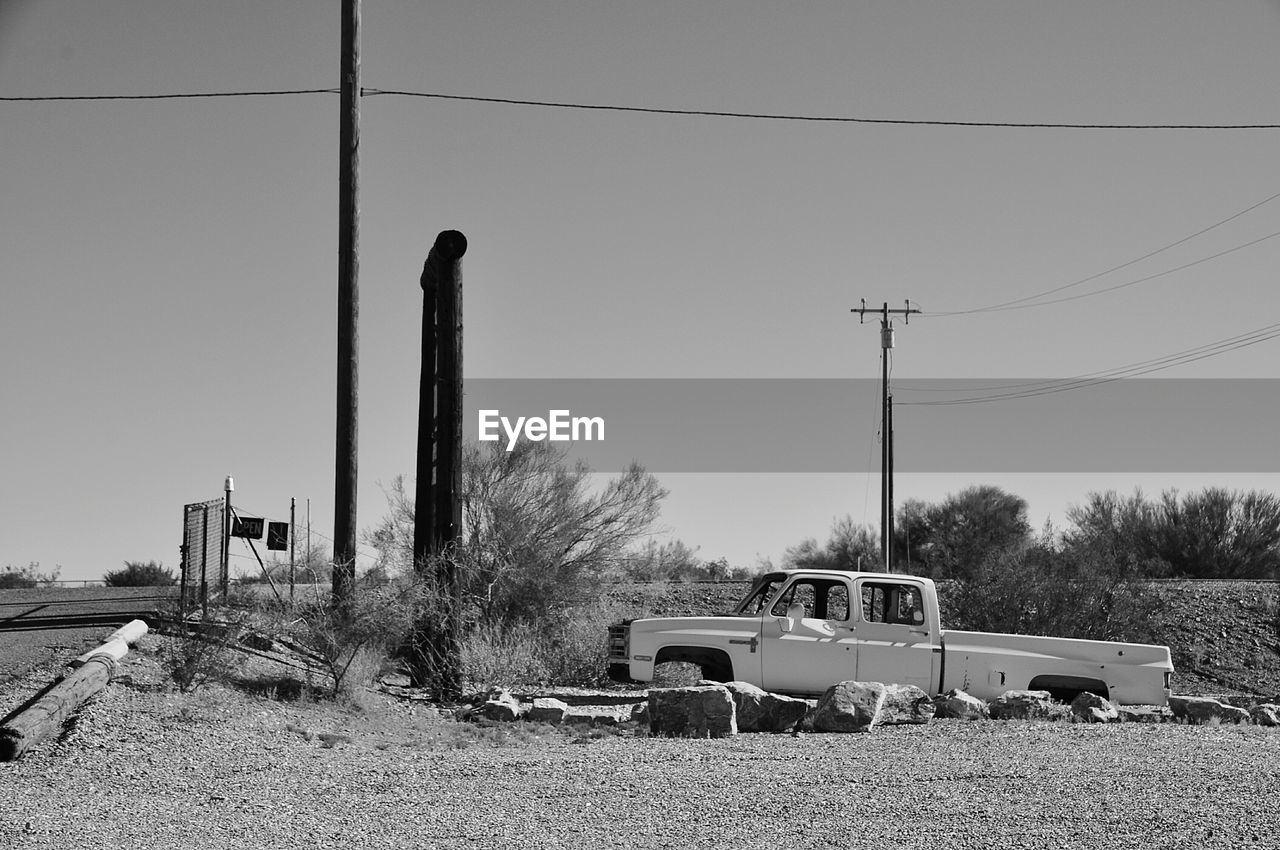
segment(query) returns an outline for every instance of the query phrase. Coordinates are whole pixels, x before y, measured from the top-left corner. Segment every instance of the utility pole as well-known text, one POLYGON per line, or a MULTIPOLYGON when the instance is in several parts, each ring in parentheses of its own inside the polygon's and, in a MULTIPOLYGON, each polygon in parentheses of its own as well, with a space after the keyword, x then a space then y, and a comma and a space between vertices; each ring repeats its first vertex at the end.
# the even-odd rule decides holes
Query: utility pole
POLYGON ((850 310, 859 314, 861 324, 867 313, 879 313, 881 318, 882 380, 882 472, 881 507, 882 552, 885 572, 893 572, 893 459, 892 396, 889 389, 890 367, 890 353, 894 347, 895 335, 890 315, 903 315, 904 322, 909 324, 909 315, 921 312, 911 306, 909 299, 905 303, 905 307, 890 309, 886 301, 881 308, 868 308, 865 299, 861 299, 861 306, 850 310))
POLYGON ((357 527, 357 509, 358 287, 358 196, 361 0, 341 0, 341 48, 338 273, 337 384, 337 409, 335 459, 335 522, 332 585, 335 598, 340 601, 346 597, 348 588, 354 582, 357 527))

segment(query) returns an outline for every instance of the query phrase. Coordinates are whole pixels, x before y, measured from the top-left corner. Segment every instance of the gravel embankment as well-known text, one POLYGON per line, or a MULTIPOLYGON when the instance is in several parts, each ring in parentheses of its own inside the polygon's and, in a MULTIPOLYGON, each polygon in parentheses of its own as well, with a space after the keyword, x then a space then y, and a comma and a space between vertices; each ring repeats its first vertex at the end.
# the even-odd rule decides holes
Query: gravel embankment
MULTIPOLYGON (((1021 847, 1275 847, 1280 824, 1275 797, 1280 784, 1280 731, 1261 728, 1131 724, 1107 726, 943 721, 920 727, 883 728, 861 735, 745 735, 723 740, 662 740, 628 735, 598 737, 517 727, 483 730, 439 718, 433 709, 373 694, 362 712, 322 703, 279 702, 214 687, 190 696, 164 690, 154 652, 164 638, 150 636, 123 662, 117 682, 83 712, 68 733, 0 769, 5 804, 0 812, 0 846, 41 848, 140 847, 238 848, 347 847, 809 847, 980 848, 1021 847)), ((15 682, 0 690, 3 711, 20 701, 22 689, 15 682)))

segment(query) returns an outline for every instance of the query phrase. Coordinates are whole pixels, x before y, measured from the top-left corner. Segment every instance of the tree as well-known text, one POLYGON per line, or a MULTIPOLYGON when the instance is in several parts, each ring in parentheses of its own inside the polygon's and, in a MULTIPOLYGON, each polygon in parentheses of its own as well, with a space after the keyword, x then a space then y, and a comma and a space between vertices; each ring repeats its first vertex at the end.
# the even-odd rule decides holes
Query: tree
POLYGON ((124 569, 106 572, 103 577, 105 584, 110 587, 136 587, 167 586, 175 584, 177 579, 173 572, 157 561, 139 562, 124 561, 124 569))
POLYGON ((1031 529, 1028 519, 1028 505, 1024 499, 992 485, 976 485, 947 496, 942 502, 927 506, 921 515, 918 503, 912 503, 903 532, 911 534, 910 560, 934 578, 969 578, 986 559, 1007 551, 1025 548, 1031 541, 1031 529))
MULTIPOLYGON (((455 560, 460 577, 464 623, 496 626, 520 621, 533 622, 554 611, 580 603, 591 595, 595 581, 607 574, 624 573, 632 546, 648 533, 667 491, 637 463, 596 489, 586 463, 569 464, 566 449, 549 442, 520 441, 508 452, 500 442, 465 447, 463 455, 463 531, 456 550, 444 555, 455 560)), ((380 552, 380 564, 392 573, 412 570, 413 504, 402 477, 395 480, 388 494, 390 512, 366 538, 380 552)))
POLYGON ((691 548, 681 540, 673 540, 661 544, 651 539, 641 550, 625 560, 622 567, 623 573, 627 578, 638 581, 682 580, 687 581, 707 577, 702 561, 696 556, 696 548, 691 548))
POLYGON ((785 568, 844 570, 875 570, 880 562, 880 551, 874 529, 855 524, 849 516, 834 520, 826 543, 820 545, 816 538, 809 538, 785 550, 782 561, 785 568))
POLYGON ((1128 499, 1120 499, 1113 491, 1089 494, 1088 502, 1067 511, 1072 527, 1064 533, 1064 546, 1070 552, 1088 551, 1114 560, 1131 571, 1154 576, 1170 575, 1203 578, 1257 578, 1280 577, 1280 500, 1272 494, 1255 491, 1234 493, 1220 488, 1208 488, 1201 492, 1180 497, 1176 490, 1164 491, 1158 502, 1147 501, 1138 490, 1128 499))
POLYGON ((8 564, 0 574, 0 589, 27 589, 34 588, 43 583, 50 583, 56 580, 61 568, 55 568, 52 572, 46 573, 40 571, 38 562, 32 562, 26 567, 18 569, 8 564))

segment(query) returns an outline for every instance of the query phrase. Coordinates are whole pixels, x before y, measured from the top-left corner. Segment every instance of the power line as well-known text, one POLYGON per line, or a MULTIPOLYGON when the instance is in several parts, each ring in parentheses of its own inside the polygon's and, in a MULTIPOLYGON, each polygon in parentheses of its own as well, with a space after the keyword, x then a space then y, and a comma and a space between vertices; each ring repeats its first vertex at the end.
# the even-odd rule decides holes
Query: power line
MULTIPOLYGON (((1129 366, 1100 371, 1066 379, 1009 384, 1002 387, 970 388, 975 389, 1002 389, 1010 391, 989 395, 930 401, 898 402, 903 405, 918 406, 942 406, 987 403, 1042 396, 1092 387, 1139 376, 1214 357, 1280 337, 1280 322, 1235 336, 1129 366)), ((938 388, 922 388, 921 391, 939 391, 938 388)))
POLYGON ((1279 198, 1280 192, 1269 197, 1189 235, 1128 261, 1072 282, 1034 294, 987 306, 963 310, 926 313, 933 317, 941 317, 1030 308, 1080 299, 1134 285, 1214 259, 1280 235, 1278 232, 1190 263, 1130 282, 1066 298, 1032 304, 1024 303, 1087 283, 1138 263, 1192 240, 1247 214, 1279 198))
POLYGON ((132 101, 157 100, 232 98, 253 97, 287 96, 313 94, 335 94, 340 90, 333 88, 319 89, 261 90, 212 92, 108 95, 36 96, 0 96, 0 102, 66 102, 89 101, 132 101))
POLYGON ((1280 230, 1267 235, 1199 259, 1133 280, 1084 293, 1033 303, 987 308, 970 312, 1000 312, 1048 306, 1084 299, 1137 285, 1184 270, 1239 251, 1280 236, 1280 230))
MULTIPOLYGON (((588 111, 600 111, 660 115, 819 123, 839 123, 879 125, 1027 129, 1137 130, 1280 130, 1280 123, 1114 123, 1092 122, 1035 122, 886 118, 790 113, 647 107, 629 105, 463 95, 421 91, 360 88, 361 97, 388 96, 588 111)), ((37 96, 0 96, 0 102, 137 101, 148 100, 281 96, 340 93, 336 88, 264 90, 146 94, 37 96)))
POLYGON ((606 111, 669 115, 806 122, 955 127, 1049 129, 1213 130, 1280 129, 1280 124, 1270 123, 1213 124, 1203 123, 1165 124, 1129 124, 1050 122, 968 121, 956 120, 875 118, 845 116, 645 107, 558 101, 472 96, 427 92, 366 88, 362 93, 368 96, 394 96, 594 111, 606 111))

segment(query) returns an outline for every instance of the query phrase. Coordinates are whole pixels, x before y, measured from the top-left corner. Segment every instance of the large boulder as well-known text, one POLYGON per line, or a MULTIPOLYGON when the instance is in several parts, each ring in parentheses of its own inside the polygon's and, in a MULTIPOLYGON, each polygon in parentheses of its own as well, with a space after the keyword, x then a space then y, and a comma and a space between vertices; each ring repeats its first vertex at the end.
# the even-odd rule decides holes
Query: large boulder
POLYGON ((734 701, 728 689, 720 685, 709 685, 678 688, 656 688, 650 690, 648 698, 648 714, 651 733, 656 736, 687 737, 724 737, 738 734, 734 701))
POLYGON ((1249 712, 1254 723, 1260 726, 1266 726, 1271 727, 1280 726, 1280 706, 1273 703, 1264 703, 1252 707, 1249 712))
POLYGON ((1247 710, 1230 705, 1209 697, 1173 695, 1168 699, 1174 720, 1194 725, 1213 723, 1247 723, 1252 718, 1247 710))
POLYGON ((869 730, 874 724, 884 703, 886 691, 884 684, 852 681, 845 681, 831 685, 820 699, 813 715, 813 729, 818 732, 859 732, 869 730))
POLYGON ((564 721, 570 707, 563 701, 557 698, 539 697, 533 700, 532 705, 525 712, 525 719, 531 722, 545 723, 556 725, 564 721))
POLYGON ((485 701, 470 715, 472 718, 481 717, 491 720, 500 721, 513 721, 519 718, 522 712, 520 703, 508 689, 494 689, 487 693, 485 701))
POLYGON ((804 717, 808 709, 806 700, 770 693, 748 682, 732 681, 723 685, 731 694, 734 704, 738 732, 781 732, 793 730, 804 717))
POLYGON ((1071 713, 1068 707, 1052 700, 1048 691, 1038 690, 1012 690, 1004 693, 989 704, 990 716, 994 719, 1033 720, 1060 720, 1069 718, 1071 713))
POLYGON ((954 688, 934 698, 935 716, 941 718, 952 718, 966 720, 977 720, 989 717, 988 705, 982 700, 973 696, 962 690, 954 688))
POLYGON ((1107 699, 1099 695, 1086 691, 1077 695, 1070 704, 1070 708, 1073 720, 1079 722, 1115 722, 1119 720, 1119 713, 1116 707, 1107 699))
POLYGON ((914 685, 894 684, 886 684, 884 699, 879 713, 874 722, 875 725, 925 724, 935 716, 935 708, 932 700, 923 690, 914 685))

